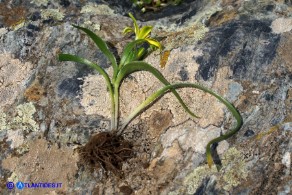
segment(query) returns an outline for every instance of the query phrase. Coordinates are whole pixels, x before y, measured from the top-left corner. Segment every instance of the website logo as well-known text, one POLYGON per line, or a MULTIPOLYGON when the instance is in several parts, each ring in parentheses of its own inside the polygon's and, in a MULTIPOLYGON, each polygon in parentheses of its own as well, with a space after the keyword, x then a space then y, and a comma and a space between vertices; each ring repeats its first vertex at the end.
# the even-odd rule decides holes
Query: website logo
POLYGON ((21 190, 24 188, 24 183, 19 181, 16 183, 16 187, 21 190))
POLYGON ((7 188, 11 190, 12 189, 14 188, 14 183, 12 182, 7 182, 6 185, 7 188))

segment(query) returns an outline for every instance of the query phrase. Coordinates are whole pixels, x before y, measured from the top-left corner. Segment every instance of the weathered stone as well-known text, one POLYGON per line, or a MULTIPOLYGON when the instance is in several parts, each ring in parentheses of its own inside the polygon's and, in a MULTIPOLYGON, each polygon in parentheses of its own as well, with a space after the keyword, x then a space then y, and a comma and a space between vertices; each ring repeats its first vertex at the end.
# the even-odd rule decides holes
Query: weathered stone
MULTIPOLYGON (((49 181, 58 183, 62 183, 62 187, 52 190, 58 192, 64 192, 69 191, 69 185, 73 180, 77 167, 76 163, 77 159, 77 155, 73 155, 73 150, 66 148, 60 149, 55 145, 49 145, 45 140, 39 139, 40 140, 31 141, 29 145, 29 152, 21 157, 20 158, 14 157, 9 157, 2 162, 3 168, 7 169, 16 174, 18 180, 12 180, 13 182, 22 181, 24 182, 33 180, 36 183, 41 182, 43 183, 49 181), (56 158, 58 160, 56 163, 56 158)), ((40 188, 34 190, 31 194, 36 194, 43 193, 48 190, 40 188)))
POLYGON ((30 62, 23 63, 17 59, 13 58, 9 53, 2 53, 4 54, 0 54, 0 70, 1 68, 0 77, 0 88, 1 92, 0 99, 0 106, 3 107, 7 105, 11 105, 15 100, 19 94, 20 93, 24 90, 24 88, 28 81, 32 70, 33 66, 30 62))
MULTIPOLYGON (((195 1, 187 0, 177 7, 170 7, 160 12, 143 14, 135 11, 139 24, 154 26, 153 35, 165 45, 163 63, 158 50, 144 60, 160 71, 170 83, 187 82, 198 82, 220 94, 234 104, 241 114, 244 122, 241 130, 234 136, 218 144, 214 149, 222 166, 219 172, 213 167, 207 168, 205 157, 207 143, 232 128, 233 118, 224 106, 213 97, 201 91, 193 89, 178 89, 179 93, 191 110, 201 118, 193 118, 188 115, 171 92, 165 95, 133 120, 125 130, 123 136, 133 143, 133 150, 136 156, 124 163, 122 169, 124 177, 119 179, 110 173, 106 174, 103 170, 90 170, 78 161, 77 155, 73 150, 88 142, 91 136, 99 132, 110 131, 110 99, 104 79, 97 72, 82 64, 69 62, 59 62, 56 57, 60 53, 69 53, 88 59, 104 68, 112 76, 111 63, 84 33, 71 26, 77 24, 91 29, 107 42, 111 51, 117 56, 131 37, 124 37, 121 33, 124 27, 132 25, 130 18, 126 17, 127 12, 134 9, 128 1, 86 1, 66 0, 58 1, 33 0, 29 1, 0 1, 0 163, 0 187, 4 194, 21 192, 17 189, 9 190, 5 186, 8 181, 39 182, 63 182, 63 187, 59 189, 26 189, 27 193, 118 194, 262 194, 291 194, 292 102, 291 15, 291 1, 247 1, 233 0, 211 1, 201 0, 195 1)), ((120 88, 120 122, 147 97, 164 85, 149 72, 136 72, 125 79, 120 88)))

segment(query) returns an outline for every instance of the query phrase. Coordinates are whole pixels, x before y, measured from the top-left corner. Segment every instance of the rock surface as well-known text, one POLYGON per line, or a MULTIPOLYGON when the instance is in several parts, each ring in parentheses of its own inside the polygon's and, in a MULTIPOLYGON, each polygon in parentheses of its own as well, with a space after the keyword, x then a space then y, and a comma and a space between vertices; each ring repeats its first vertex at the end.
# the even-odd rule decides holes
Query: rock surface
MULTIPOLYGON (((198 82, 212 89, 232 102, 242 115, 244 123, 238 134, 227 140, 219 143, 217 150, 223 168, 218 172, 214 167, 208 168, 205 157, 205 149, 207 142, 232 128, 233 118, 226 108, 212 97, 198 90, 186 89, 179 90, 183 98, 193 111, 199 115, 201 119, 193 119, 183 110, 172 94, 167 94, 139 116, 133 120, 124 133, 124 137, 134 144, 135 157, 123 164, 124 178, 119 178, 112 174, 106 175, 103 169, 90 170, 78 159, 77 148, 87 142, 91 136, 97 133, 110 130, 109 96, 102 77, 90 68, 80 64, 57 61, 57 55, 62 52, 78 55, 93 60, 111 74, 112 70, 106 58, 85 35, 69 24, 74 23, 90 28, 110 44, 113 52, 118 55, 129 38, 123 36, 121 32, 124 27, 131 25, 131 20, 124 15, 130 10, 135 11, 126 3, 119 5, 116 1, 37 0, 27 1, 0 1, 0 177, 0 194, 17 193, 28 194, 60 193, 129 194, 292 194, 291 162, 292 148, 292 61, 291 53, 292 45, 292 1, 255 1, 231 0, 209 1, 186 1, 176 10, 168 7, 165 11, 144 15, 136 11, 140 24, 149 24, 154 26, 153 36, 162 41, 168 55, 161 59, 158 51, 147 57, 146 61, 160 70, 170 82, 198 82), (5 184, 9 182, 53 182, 62 183, 62 188, 8 189, 5 184)), ((124 81, 121 88, 121 121, 142 101, 162 85, 148 73, 140 72, 133 74, 124 81)))

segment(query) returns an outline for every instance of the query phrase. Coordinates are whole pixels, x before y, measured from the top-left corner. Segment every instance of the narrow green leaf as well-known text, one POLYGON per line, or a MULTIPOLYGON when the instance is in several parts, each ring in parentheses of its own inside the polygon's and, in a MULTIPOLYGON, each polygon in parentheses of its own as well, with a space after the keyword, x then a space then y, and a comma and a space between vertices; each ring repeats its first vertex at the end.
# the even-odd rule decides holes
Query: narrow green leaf
MULTIPOLYGON (((71 25, 83 31, 94 41, 97 46, 104 54, 109 60, 111 63, 113 67, 114 71, 114 75, 116 75, 118 71, 118 67, 117 64, 116 59, 113 54, 112 54, 108 48, 106 43, 98 36, 93 32, 86 28, 81 27, 76 25, 71 25)), ((115 79, 115 76, 114 77, 115 79)))
POLYGON ((127 27, 123 30, 123 34, 131 33, 134 32, 133 28, 129 27, 127 27))
POLYGON ((138 60, 142 58, 140 57, 143 57, 145 53, 146 49, 145 51, 145 48, 142 47, 138 49, 137 55, 136 59, 133 60, 138 60))
MULTIPOLYGON (((130 63, 124 65, 120 70, 118 76, 117 74, 117 78, 116 82, 119 83, 128 75, 134 72, 139 71, 147 71, 151 73, 160 81, 165 85, 170 85, 170 84, 164 77, 160 72, 160 71, 155 68, 149 64, 144 62, 138 61, 134 61, 132 62, 128 62, 130 63)), ((192 117, 200 118, 194 114, 186 105, 177 92, 173 88, 172 92, 176 97, 182 106, 192 117)))
POLYGON ((140 30, 136 20, 132 14, 130 12, 129 15, 133 21, 135 31, 136 37, 137 39, 137 36, 140 32, 140 30))
POLYGON ((150 96, 137 107, 136 108, 128 117, 124 122, 124 123, 119 133, 120 134, 121 134, 123 130, 134 117, 138 114, 144 109, 151 104, 158 98, 159 98, 168 92, 175 89, 184 88, 194 88, 199 89, 205 92, 210 94, 216 98, 225 105, 235 118, 237 123, 229 132, 223 135, 212 140, 207 144, 206 149, 206 154, 207 162, 210 168, 214 163, 213 160, 211 153, 211 145, 227 139, 234 135, 235 134, 239 131, 243 123, 242 117, 241 116, 234 106, 227 100, 218 94, 207 88, 199 84, 189 83, 179 83, 177 84, 169 85, 165 86, 154 93, 150 96))

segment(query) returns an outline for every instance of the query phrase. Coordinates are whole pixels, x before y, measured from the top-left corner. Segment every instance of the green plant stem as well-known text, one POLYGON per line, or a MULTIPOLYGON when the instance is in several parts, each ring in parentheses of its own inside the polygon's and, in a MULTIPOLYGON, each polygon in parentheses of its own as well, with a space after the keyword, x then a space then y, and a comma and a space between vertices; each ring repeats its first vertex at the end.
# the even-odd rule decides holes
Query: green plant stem
POLYGON ((233 128, 227 133, 219 137, 212 140, 207 144, 206 151, 207 162, 209 166, 210 167, 211 167, 213 163, 213 159, 211 155, 211 145, 217 142, 219 142, 225 140, 229 138, 233 135, 238 132, 241 127, 243 123, 241 116, 234 106, 228 101, 221 96, 209 89, 203 86, 198 84, 188 83, 177 83, 179 84, 168 85, 160 89, 154 93, 150 96, 137 107, 126 119, 123 124, 121 130, 120 128, 119 134, 122 134, 123 131, 130 121, 145 108, 152 103, 158 98, 162 96, 166 93, 174 89, 185 88, 194 88, 199 89, 205 92, 210 94, 215 97, 221 102, 225 105, 235 118, 237 123, 235 127, 233 128))
POLYGON ((116 123, 115 120, 116 122, 115 117, 115 103, 114 94, 112 94, 114 93, 110 94, 111 102, 111 130, 114 131, 116 130, 115 123, 116 123))
POLYGON ((118 129, 118 124, 119 126, 118 122, 119 118, 118 119, 119 115, 119 87, 120 83, 116 82, 114 85, 114 107, 115 105, 114 114, 114 130, 117 131, 118 129))

